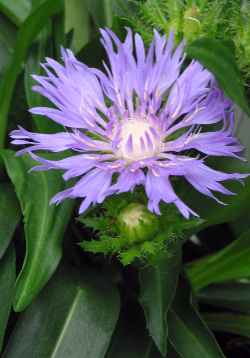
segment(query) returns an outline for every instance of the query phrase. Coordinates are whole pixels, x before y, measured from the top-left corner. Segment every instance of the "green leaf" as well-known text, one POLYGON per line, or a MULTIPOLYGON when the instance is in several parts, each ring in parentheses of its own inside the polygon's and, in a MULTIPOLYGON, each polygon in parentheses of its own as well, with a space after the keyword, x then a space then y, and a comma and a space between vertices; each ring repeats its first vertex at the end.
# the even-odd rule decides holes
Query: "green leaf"
POLYGON ((32 6, 32 10, 36 9, 36 8, 46 1, 47 0, 28 0, 30 1, 32 6))
POLYGON ((16 1, 6 0, 0 0, 0 11, 4 13, 15 25, 20 26, 23 21, 27 18, 31 9, 31 4, 29 0, 20 0, 16 1))
POLYGON ((109 350, 105 358, 156 358, 160 358, 161 356, 154 345, 152 339, 149 337, 144 325, 144 321, 143 323, 138 316, 138 310, 132 314, 127 310, 122 313, 115 331, 113 335, 109 350))
POLYGON ((65 32, 67 33, 72 30, 74 31, 73 37, 73 41, 72 46, 74 51, 77 52, 83 48, 89 41, 91 32, 90 26, 90 22, 88 9, 85 1, 79 0, 65 0, 65 32))
POLYGON ((68 268, 60 269, 29 308, 22 314, 10 339, 3 357, 8 358, 14 357, 79 358, 103 358, 106 352, 119 315, 119 298, 118 291, 111 284, 106 284, 104 275, 100 278, 98 274, 90 274, 87 270, 81 274, 75 272, 68 268))
POLYGON ((15 262, 15 254, 14 247, 10 246, 5 255, 0 261, 0 293, 1 291, 0 300, 0 353, 1 353, 4 336, 7 323, 11 308, 13 298, 14 294, 14 287, 16 271, 15 262))
POLYGON ((50 206, 49 203, 52 196, 65 187, 59 173, 55 172, 40 172, 28 173, 29 169, 34 166, 34 162, 29 156, 25 156, 17 158, 12 151, 4 150, 1 153, 3 159, 9 176, 14 185, 20 203, 24 218, 24 222, 26 245, 26 255, 21 272, 18 277, 16 285, 16 294, 13 308, 17 311, 21 311, 30 304, 36 295, 47 282, 54 272, 62 256, 62 242, 65 229, 70 218, 73 201, 69 201, 59 206, 50 206))
POLYGON ((149 332, 162 355, 165 356, 167 352, 168 327, 167 318, 168 311, 174 297, 177 285, 181 261, 181 251, 179 248, 172 256, 162 259, 153 266, 150 266, 140 269, 139 273, 140 283, 140 302, 144 310, 147 326, 149 332))
POLYGON ((196 297, 200 302, 213 305, 243 312, 247 311, 250 312, 250 283, 240 283, 234 283, 218 284, 207 287, 198 292, 196 297))
POLYGON ((1 182, 0 185, 1 196, 0 205, 0 259, 2 258, 7 248, 8 247, 20 218, 21 214, 17 199, 12 187, 10 184, 1 182))
POLYGON ((168 317, 169 335, 169 339, 178 354, 183 358, 220 358, 225 357, 217 344, 215 339, 200 316, 198 312, 194 307, 191 300, 189 290, 186 286, 180 286, 178 290, 172 307, 169 311, 168 317))
POLYGON ((233 280, 248 277, 250 276, 250 267, 249 263, 250 247, 250 230, 249 230, 243 234, 236 240, 226 247, 218 252, 214 254, 191 263, 187 267, 187 273, 193 288, 196 292, 210 284, 233 280))
POLYGON ((50 17, 62 10, 62 0, 52 0, 54 1, 47 0, 33 12, 26 20, 20 28, 18 33, 16 45, 11 62, 2 79, 0 89, 0 148, 4 147, 4 144, 6 133, 8 114, 17 78, 22 69, 22 65, 26 58, 29 47, 39 33, 50 17))
POLYGON ((9 62, 13 53, 13 49, 15 44, 16 36, 16 29, 14 25, 5 17, 0 13, 0 76, 4 73, 5 69, 9 62))
MULTIPOLYGON (((39 42, 33 46, 29 52, 27 60, 25 64, 25 78, 24 76, 25 92, 26 96, 29 107, 44 106, 50 106, 50 102, 44 97, 40 94, 32 90, 32 86, 38 83, 32 78, 32 74, 40 75, 45 73, 41 66, 41 62, 44 62, 45 57, 52 57, 52 47, 51 38, 49 37, 50 31, 50 23, 47 24, 49 29, 45 28, 41 31, 39 38, 39 42)), ((53 133, 60 131, 62 127, 58 124, 46 117, 42 117, 38 115, 32 115, 34 127, 40 132, 53 133)))
POLYGON ((202 38, 191 43, 186 50, 187 55, 198 60, 200 62, 209 70, 214 74, 220 85, 228 96, 246 112, 250 115, 250 111, 247 100, 245 96, 241 75, 237 67, 236 60, 234 54, 233 44, 226 41, 218 40, 211 38, 202 38))
POLYGON ((92 16, 95 23, 98 28, 101 27, 106 27, 104 26, 110 27, 112 26, 113 10, 113 4, 114 0, 104 0, 101 2, 98 0, 87 0, 87 4, 89 11, 92 16))
POLYGON ((211 313, 207 314, 203 314, 203 316, 207 324, 212 330, 220 332, 226 332, 235 334, 243 336, 250 338, 250 316, 244 315, 235 314, 227 313, 211 313))
MULTIPOLYGON (((39 106, 43 106, 47 105, 46 99, 38 93, 32 90, 32 88, 37 82, 32 78, 32 74, 41 75, 43 70, 42 69, 40 63, 44 61, 44 60, 47 55, 48 50, 47 33, 46 29, 41 31, 40 38, 39 42, 33 47, 31 51, 29 51, 28 57, 25 64, 25 78, 24 76, 25 93, 27 101, 29 108, 39 106)), ((46 118, 41 118, 41 116, 36 115, 32 115, 34 125, 39 132, 46 132, 49 127, 48 123, 53 124, 54 122, 46 118)))
POLYGON ((50 21, 52 26, 52 35, 53 37, 51 43, 51 47, 53 47, 53 58, 60 62, 61 60, 61 49, 62 47, 66 48, 70 48, 72 43, 72 37, 73 35, 71 31, 68 35, 65 32, 65 15, 63 12, 63 17, 60 13, 53 17, 53 21, 50 21))

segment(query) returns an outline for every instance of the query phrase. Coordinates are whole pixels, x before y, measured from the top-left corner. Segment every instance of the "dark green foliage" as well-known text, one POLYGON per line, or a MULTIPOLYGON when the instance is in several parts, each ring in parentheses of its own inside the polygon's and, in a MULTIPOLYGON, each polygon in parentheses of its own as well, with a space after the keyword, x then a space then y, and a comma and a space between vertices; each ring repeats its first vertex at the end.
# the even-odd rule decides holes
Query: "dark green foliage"
POLYGON ((160 260, 153 266, 147 266, 140 268, 139 272, 140 288, 140 295, 139 299, 144 311, 146 319, 147 327, 151 336, 159 350, 164 357, 167 353, 168 337, 168 313, 176 292, 181 264, 181 248, 179 244, 170 257, 165 257, 160 260))
POLYGON ((23 62, 26 58, 28 49, 42 28, 47 22, 48 18, 61 10, 62 6, 62 0, 55 0, 52 2, 47 0, 25 20, 20 29, 17 36, 16 45, 14 51, 13 56, 1 82, 0 89, 0 149, 4 146, 7 124, 8 114, 10 107, 11 101, 17 78, 21 71, 23 62))
POLYGON ((119 314, 119 297, 116 289, 107 283, 102 283, 100 278, 86 271, 83 277, 68 267, 61 267, 49 284, 41 293, 29 308, 22 314, 16 327, 11 337, 3 357, 18 357, 23 356, 27 357, 66 358, 70 357, 79 358, 103 358, 106 352, 119 314))
POLYGON ((169 332, 169 337, 170 343, 174 346, 176 350, 182 357, 187 358, 191 357, 196 358, 204 357, 205 358, 221 358, 225 357, 218 345, 214 337, 203 320, 192 302, 192 297, 186 284, 182 282, 179 287, 174 301, 172 307, 169 312, 168 318, 169 332))
POLYGON ((21 311, 29 305, 54 272, 62 256, 62 241, 64 233, 72 211, 72 202, 67 202, 59 207, 49 205, 49 201, 54 194, 65 186, 59 174, 54 172, 50 173, 46 172, 32 173, 28 173, 29 169, 34 165, 34 161, 28 156, 16 158, 12 151, 5 150, 1 152, 8 174, 15 188, 16 193, 20 203, 24 219, 24 225, 26 244, 26 257, 21 271, 19 274, 16 285, 16 291, 14 303, 14 310, 21 311))
POLYGON ((215 306, 226 308, 240 312, 250 312, 250 285, 247 279, 245 282, 231 282, 227 283, 227 282, 219 284, 214 284, 207 287, 203 289, 198 292, 198 298, 200 302, 215 306))
MULTIPOLYGON (((118 0, 93 1, 71 0, 0 0, 0 147, 7 147, 1 151, 0 184, 0 346, 2 358, 129 358, 220 358, 224 356, 211 331, 231 333, 221 345, 226 356, 239 356, 233 349, 235 337, 240 337, 242 347, 250 336, 249 239, 250 179, 245 180, 245 187, 235 182, 228 185, 237 195, 225 199, 228 205, 223 207, 202 196, 181 180, 173 182, 179 194, 193 209, 201 214, 201 219, 184 220, 172 205, 161 205, 162 214, 152 226, 152 231, 128 232, 121 222, 121 213, 131 204, 148 205, 141 187, 131 194, 117 195, 92 208, 83 216, 76 218, 77 213, 73 211, 74 201, 68 201, 57 207, 48 205, 51 197, 66 186, 59 172, 27 172, 35 163, 27 156, 15 157, 7 142, 8 130, 21 123, 25 128, 40 132, 55 132, 59 127, 47 119, 29 115, 27 107, 47 105, 46 101, 30 89, 33 84, 31 73, 43 74, 40 64, 47 55, 60 61, 60 46, 72 48, 80 60, 91 66, 101 67, 105 56, 99 42, 98 27, 111 26, 122 40, 126 32, 124 26, 133 26, 149 45, 154 28, 168 34, 171 29, 175 31, 176 44, 186 37, 187 62, 192 58, 196 58, 215 75, 224 91, 248 114, 249 98, 245 98, 244 89, 250 77, 250 10, 248 0, 134 0, 130 1, 118 0), (194 290, 190 292, 189 283, 194 290)), ((249 172, 249 164, 217 159, 212 163, 214 167, 230 172, 249 172)), ((248 148, 250 127, 246 114, 243 127, 237 129, 248 148)), ((146 227, 149 222, 139 219, 139 226, 146 227)), ((245 156, 250 158, 248 149, 245 156)))
POLYGON ((210 284, 235 280, 247 277, 250 277, 249 253, 250 247, 250 230, 240 236, 240 238, 234 241, 224 249, 210 256, 206 257, 194 262, 187 266, 187 273, 192 283, 193 287, 197 291, 210 284))
POLYGON ((245 337, 250 338, 250 316, 248 315, 237 314, 227 313, 209 313, 203 315, 204 319, 207 323, 208 327, 216 332, 226 332, 234 334, 245 337))

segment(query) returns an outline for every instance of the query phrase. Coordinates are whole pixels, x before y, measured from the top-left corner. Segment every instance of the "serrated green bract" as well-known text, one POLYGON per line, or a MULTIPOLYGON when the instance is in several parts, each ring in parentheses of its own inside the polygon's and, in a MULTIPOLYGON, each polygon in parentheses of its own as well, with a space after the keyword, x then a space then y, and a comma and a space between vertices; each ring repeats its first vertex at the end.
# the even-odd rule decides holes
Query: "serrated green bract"
POLYGON ((200 220, 188 220, 183 219, 174 207, 169 205, 163 206, 161 210, 162 215, 156 216, 149 212, 145 205, 145 199, 144 194, 138 191, 133 194, 122 194, 106 200, 102 207, 96 207, 89 211, 87 215, 77 218, 81 223, 93 230, 93 239, 89 241, 85 240, 80 243, 80 247, 86 251, 98 254, 117 256, 124 266, 138 260, 152 264, 162 256, 171 255, 171 249, 176 242, 184 239, 186 231, 197 226, 200 220), (131 210, 132 218, 138 227, 129 228, 124 221, 124 215, 126 216, 131 210), (138 212, 142 216, 138 221, 138 212))

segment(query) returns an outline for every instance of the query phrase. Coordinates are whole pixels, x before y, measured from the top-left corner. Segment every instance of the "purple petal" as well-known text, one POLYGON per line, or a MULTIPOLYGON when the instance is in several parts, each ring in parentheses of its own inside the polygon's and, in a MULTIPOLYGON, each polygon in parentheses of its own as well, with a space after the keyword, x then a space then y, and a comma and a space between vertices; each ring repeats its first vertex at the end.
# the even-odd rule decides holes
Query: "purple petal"
POLYGON ((185 205, 183 201, 176 195, 169 180, 169 176, 158 176, 154 175, 152 171, 149 171, 146 178, 146 183, 145 187, 147 196, 149 200, 148 205, 148 209, 153 212, 160 214, 159 204, 161 200, 168 204, 172 203, 176 205, 176 206, 185 218, 189 218, 190 214, 197 216, 197 214, 185 205))

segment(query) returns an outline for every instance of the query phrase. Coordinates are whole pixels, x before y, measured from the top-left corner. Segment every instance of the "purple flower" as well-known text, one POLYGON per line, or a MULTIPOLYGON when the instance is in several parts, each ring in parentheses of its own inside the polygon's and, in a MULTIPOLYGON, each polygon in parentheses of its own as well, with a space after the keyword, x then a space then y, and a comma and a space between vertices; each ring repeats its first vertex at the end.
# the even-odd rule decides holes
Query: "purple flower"
POLYGON ((79 213, 84 212, 91 204, 100 203, 108 196, 134 190, 137 185, 143 185, 148 199, 148 209, 160 215, 159 205, 161 201, 175 204, 184 217, 189 218, 190 214, 197 215, 176 195, 171 183, 171 177, 183 176, 196 190, 219 201, 212 192, 217 192, 229 195, 234 194, 224 187, 221 182, 233 179, 241 181, 247 174, 225 173, 211 169, 204 163, 207 156, 223 156, 241 158, 237 155, 243 149, 233 134, 234 119, 231 103, 218 88, 212 75, 197 62, 193 61, 183 70, 184 54, 183 56, 184 42, 174 49, 174 37, 171 33, 168 40, 155 31, 153 40, 147 52, 140 35, 132 33, 129 28, 125 41, 121 42, 110 29, 101 30, 102 37, 101 41, 107 53, 109 65, 104 64, 105 72, 88 67, 76 59, 70 50, 62 50, 63 65, 48 57, 43 65, 46 76, 32 76, 39 83, 32 89, 50 100, 56 106, 52 108, 42 107, 31 108, 30 113, 46 116, 65 127, 65 131, 54 134, 45 134, 33 133, 21 128, 11 132, 12 143, 18 145, 29 145, 17 153, 22 154, 27 152, 41 164, 32 170, 46 170, 55 169, 64 170, 64 180, 76 177, 80 177, 73 187, 59 193, 52 199, 52 203, 58 203, 67 198, 83 198, 79 213), (60 152, 71 149, 73 155, 61 160, 48 160, 37 156, 34 152, 42 150, 53 152, 60 152))

